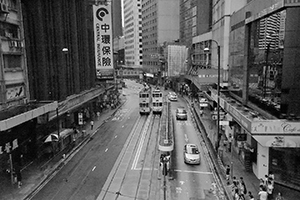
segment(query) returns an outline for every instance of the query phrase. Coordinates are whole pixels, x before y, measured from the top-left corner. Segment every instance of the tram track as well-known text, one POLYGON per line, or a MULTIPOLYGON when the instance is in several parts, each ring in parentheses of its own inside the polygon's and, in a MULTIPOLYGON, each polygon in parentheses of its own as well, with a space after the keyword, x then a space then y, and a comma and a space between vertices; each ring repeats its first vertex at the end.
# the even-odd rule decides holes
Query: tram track
POLYGON ((153 184, 153 181, 152 176, 153 178, 157 169, 155 166, 158 166, 158 142, 159 134, 158 132, 159 128, 161 115, 153 115, 152 122, 151 120, 151 125, 148 130, 147 133, 148 134, 147 143, 145 148, 145 152, 143 155, 142 161, 142 165, 140 170, 140 174, 139 178, 136 192, 135 199, 150 199, 151 193, 151 189, 154 189, 153 191, 158 191, 154 188, 152 187, 157 186, 157 184, 153 184), (147 164, 151 163, 149 168, 148 169, 147 164))

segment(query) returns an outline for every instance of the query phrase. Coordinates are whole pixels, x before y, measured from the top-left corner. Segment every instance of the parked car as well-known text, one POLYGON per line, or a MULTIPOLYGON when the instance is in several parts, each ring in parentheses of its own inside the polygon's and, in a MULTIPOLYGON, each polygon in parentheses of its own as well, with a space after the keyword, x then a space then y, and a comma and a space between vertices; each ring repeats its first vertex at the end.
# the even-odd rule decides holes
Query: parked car
POLYGON ((187 164, 200 164, 201 161, 200 154, 198 147, 196 144, 188 144, 184 145, 184 153, 183 151, 184 157, 184 162, 187 164))
POLYGON ((177 101, 178 99, 177 98, 177 94, 174 92, 170 92, 168 96, 169 100, 172 101, 177 101))
POLYGON ((184 107, 178 107, 176 110, 176 118, 177 120, 182 119, 183 120, 187 120, 187 112, 184 107))

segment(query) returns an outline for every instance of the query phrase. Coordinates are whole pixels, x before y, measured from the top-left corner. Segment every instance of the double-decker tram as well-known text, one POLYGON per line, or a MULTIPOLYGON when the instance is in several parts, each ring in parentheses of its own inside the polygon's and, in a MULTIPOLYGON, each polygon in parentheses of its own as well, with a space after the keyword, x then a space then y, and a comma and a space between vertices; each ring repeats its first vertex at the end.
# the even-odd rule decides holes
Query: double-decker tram
POLYGON ((151 89, 148 87, 146 87, 142 89, 139 93, 139 111, 141 115, 144 114, 150 114, 151 110, 151 89))
POLYGON ((163 95, 162 91, 158 88, 155 88, 152 92, 152 105, 153 113, 161 114, 163 109, 163 95))

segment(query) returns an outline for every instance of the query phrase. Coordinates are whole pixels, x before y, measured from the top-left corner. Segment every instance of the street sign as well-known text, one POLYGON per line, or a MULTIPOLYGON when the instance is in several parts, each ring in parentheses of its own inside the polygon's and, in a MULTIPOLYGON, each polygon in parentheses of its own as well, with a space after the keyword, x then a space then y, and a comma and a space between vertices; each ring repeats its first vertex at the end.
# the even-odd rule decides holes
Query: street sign
POLYGON ((229 125, 229 121, 220 121, 220 125, 229 125))
POLYGON ((82 113, 78 113, 78 123, 79 125, 83 125, 83 114, 82 113))

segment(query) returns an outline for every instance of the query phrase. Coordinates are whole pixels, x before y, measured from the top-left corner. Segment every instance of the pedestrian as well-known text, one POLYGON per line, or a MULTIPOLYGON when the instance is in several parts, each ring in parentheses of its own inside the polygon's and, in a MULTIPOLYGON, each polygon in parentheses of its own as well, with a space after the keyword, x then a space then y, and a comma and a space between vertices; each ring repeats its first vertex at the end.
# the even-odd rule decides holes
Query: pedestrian
POLYGON ((284 200, 284 198, 280 192, 279 192, 276 197, 275 200, 284 200))
POLYGON ((247 195, 247 189, 245 183, 242 176, 241 178, 240 176, 240 181, 239 186, 241 193, 245 195, 246 193, 247 195))
POLYGON ((244 194, 239 194, 238 200, 245 200, 245 198, 244 194))
POLYGON ((254 196, 252 195, 251 191, 248 191, 249 200, 254 200, 254 196))
POLYGON ((229 185, 230 171, 230 167, 231 166, 227 165, 226 170, 226 177, 227 185, 229 185))
POLYGON ((232 181, 235 186, 237 186, 238 181, 237 180, 235 176, 234 176, 232 181))
POLYGON ((231 152, 232 144, 232 136, 233 135, 229 134, 228 143, 228 151, 231 152))
POLYGON ((267 184, 267 190, 268 196, 268 200, 272 200, 273 198, 273 190, 274 188, 272 182, 269 180, 267 184))
POLYGON ((93 130, 94 122, 93 120, 90 121, 91 129, 92 130, 93 130))
POLYGON ((261 177, 259 187, 261 191, 264 187, 265 189, 265 184, 263 178, 262 179, 261 177))
POLYGON ((22 185, 22 177, 21 172, 19 168, 17 168, 16 173, 16 175, 18 187, 19 189, 22 185))
POLYGON ((269 177, 268 175, 265 175, 264 181, 264 185, 267 186, 269 177))
POLYGON ((266 191, 264 187, 258 194, 259 198, 259 200, 267 200, 268 193, 266 191))

